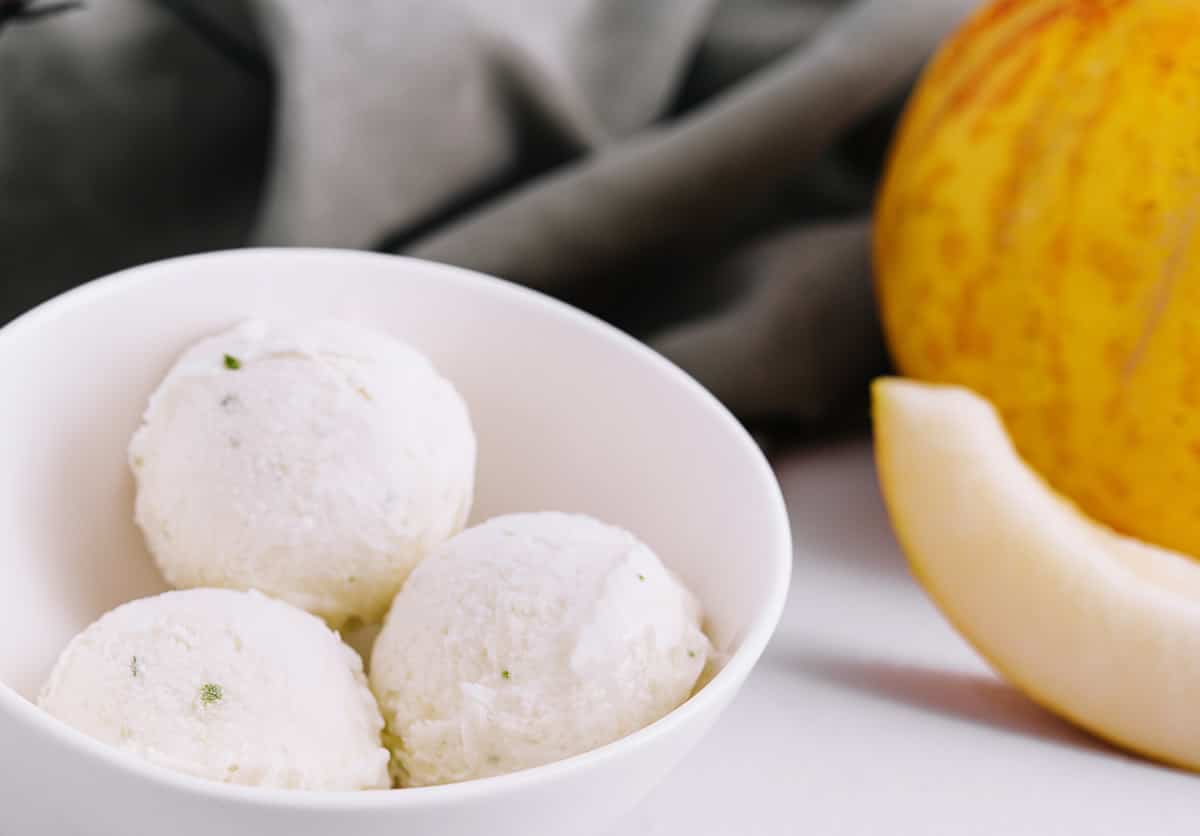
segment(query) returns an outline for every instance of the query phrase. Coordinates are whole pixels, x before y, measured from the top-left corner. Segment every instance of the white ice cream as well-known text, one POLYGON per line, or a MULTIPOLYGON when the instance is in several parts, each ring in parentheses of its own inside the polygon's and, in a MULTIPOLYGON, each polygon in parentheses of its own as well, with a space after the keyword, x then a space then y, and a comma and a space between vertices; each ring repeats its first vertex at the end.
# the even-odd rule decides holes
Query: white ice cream
POLYGON ((108 613, 76 637, 63 652, 38 700, 44 710, 91 736, 160 765, 204 778, 235 784, 317 790, 351 790, 389 787, 388 754, 381 746, 382 719, 362 671, 361 660, 320 619, 289 605, 254 592, 200 589, 170 592, 128 603, 108 613))
POLYGON ((508 773, 574 755, 616 740, 662 717, 688 697, 705 663, 710 644, 701 630, 699 604, 647 546, 625 531, 583 516, 546 512, 498 517, 460 534, 438 549, 412 573, 395 601, 373 650, 370 679, 386 720, 399 781, 410 786, 437 784, 508 773))
POLYGON ((251 320, 230 331, 202 341, 184 353, 153 396, 128 452, 138 486, 136 518, 168 582, 177 587, 257 588, 324 617, 332 626, 379 621, 406 575, 430 548, 457 532, 466 520, 473 494, 476 445, 466 406, 451 384, 421 354, 396 339, 337 321, 287 327, 251 320))

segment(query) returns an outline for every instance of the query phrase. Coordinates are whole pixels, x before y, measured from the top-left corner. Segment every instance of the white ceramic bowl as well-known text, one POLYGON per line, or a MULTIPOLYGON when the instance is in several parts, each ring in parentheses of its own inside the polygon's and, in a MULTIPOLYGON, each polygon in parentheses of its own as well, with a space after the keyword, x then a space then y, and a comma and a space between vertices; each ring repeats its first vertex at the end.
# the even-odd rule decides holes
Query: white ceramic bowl
POLYGON ((785 508, 769 465, 740 425, 692 379, 642 345, 585 314, 529 290, 456 268, 389 256, 325 250, 249 250, 182 258, 132 269, 64 294, 0 330, 0 833, 45 836, 329 836, 478 836, 566 835, 600 833, 653 788, 698 741, 733 698, 765 647, 781 613, 790 574, 791 550, 785 508), (132 486, 124 452, 150 393, 185 345, 247 317, 345 317, 396 334, 428 353, 468 400, 480 445, 475 520, 508 511, 550 509, 587 512, 637 532, 683 577, 705 605, 711 637, 728 658, 720 672, 688 702, 652 726, 596 751, 512 775, 442 787, 339 794, 229 787, 167 771, 102 745, 40 712, 31 701, 67 640, 108 608, 165 588, 132 521, 132 486))

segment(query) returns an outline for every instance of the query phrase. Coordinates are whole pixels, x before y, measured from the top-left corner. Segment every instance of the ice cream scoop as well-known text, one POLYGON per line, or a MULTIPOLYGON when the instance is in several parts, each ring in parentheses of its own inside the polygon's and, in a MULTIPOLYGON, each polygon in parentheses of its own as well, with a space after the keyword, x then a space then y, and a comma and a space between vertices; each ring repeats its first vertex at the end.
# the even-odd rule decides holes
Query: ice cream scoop
POLYGON ((250 321, 187 349, 159 386, 131 443, 128 456, 137 482, 136 518, 167 581, 177 587, 255 588, 324 617, 331 626, 378 622, 409 571, 434 546, 461 529, 473 497, 476 444, 466 405, 453 387, 422 354, 394 338, 343 322, 284 324, 250 321))
POLYGON ((71 641, 60 657, 38 700, 44 710, 92 737, 166 767, 211 780, 245 785, 316 790, 351 790, 389 787, 388 753, 381 745, 382 720, 357 656, 321 620, 293 606, 252 591, 197 589, 171 592, 127 603, 103 616, 71 641))
POLYGON ((655 721, 687 699, 703 669, 709 650, 697 601, 667 569, 651 549, 624 530, 581 515, 546 512, 500 516, 451 538, 414 570, 394 602, 373 650, 370 677, 388 726, 398 781, 409 786, 447 783, 511 772, 575 755, 623 737, 655 721))

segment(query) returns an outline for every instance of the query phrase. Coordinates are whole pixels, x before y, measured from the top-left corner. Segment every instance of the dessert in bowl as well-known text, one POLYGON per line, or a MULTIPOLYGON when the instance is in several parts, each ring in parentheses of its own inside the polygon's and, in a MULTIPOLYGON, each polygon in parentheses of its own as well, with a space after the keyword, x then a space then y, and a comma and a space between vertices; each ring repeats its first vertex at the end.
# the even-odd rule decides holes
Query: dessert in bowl
POLYGON ((0 774, 4 776, 0 824, 17 832, 88 834, 328 833, 581 834, 601 832, 656 785, 699 740, 734 696, 762 652, 780 616, 790 572, 791 552, 786 512, 769 466, 742 427, 699 385, 647 348, 599 321, 537 293, 459 269, 397 257, 321 250, 248 250, 182 258, 137 268, 89 284, 47 303, 0 330, 0 396, 5 466, 0 472, 0 774), (135 485, 127 451, 152 393, 189 346, 256 316, 270 321, 340 319, 401 339, 426 355, 468 403, 479 455, 469 526, 506 514, 549 510, 589 515, 635 534, 699 600, 716 664, 690 699, 646 727, 585 753, 513 773, 439 786, 336 792, 234 786, 173 771, 98 741, 39 709, 34 702, 67 642, 109 610, 168 589, 135 522, 135 485))

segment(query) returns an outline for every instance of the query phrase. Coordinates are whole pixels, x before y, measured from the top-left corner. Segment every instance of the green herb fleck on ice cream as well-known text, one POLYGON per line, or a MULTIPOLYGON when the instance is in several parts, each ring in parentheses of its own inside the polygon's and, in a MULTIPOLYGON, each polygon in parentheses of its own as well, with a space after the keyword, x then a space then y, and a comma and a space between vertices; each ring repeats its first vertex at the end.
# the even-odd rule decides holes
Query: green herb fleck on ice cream
POLYGON ((501 673, 502 678, 506 680, 511 680, 511 672, 507 669, 503 669, 501 673))
POLYGON ((220 701, 223 697, 223 687, 214 683, 206 683, 200 687, 199 697, 202 704, 207 706, 220 701))
POLYGON ((241 361, 235 356, 228 354, 224 354, 224 367, 230 370, 237 370, 241 368, 241 361))

